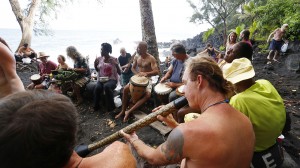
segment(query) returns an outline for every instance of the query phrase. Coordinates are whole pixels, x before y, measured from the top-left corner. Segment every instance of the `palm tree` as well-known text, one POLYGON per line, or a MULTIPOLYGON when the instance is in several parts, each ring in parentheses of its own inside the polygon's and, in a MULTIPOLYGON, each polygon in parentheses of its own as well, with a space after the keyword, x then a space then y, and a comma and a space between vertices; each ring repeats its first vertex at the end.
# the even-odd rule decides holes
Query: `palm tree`
POLYGON ((148 52, 156 58, 158 65, 160 65, 159 55, 158 50, 156 37, 155 30, 154 21, 153 17, 151 0, 139 0, 140 5, 141 19, 142 36, 142 40, 148 43, 148 52))

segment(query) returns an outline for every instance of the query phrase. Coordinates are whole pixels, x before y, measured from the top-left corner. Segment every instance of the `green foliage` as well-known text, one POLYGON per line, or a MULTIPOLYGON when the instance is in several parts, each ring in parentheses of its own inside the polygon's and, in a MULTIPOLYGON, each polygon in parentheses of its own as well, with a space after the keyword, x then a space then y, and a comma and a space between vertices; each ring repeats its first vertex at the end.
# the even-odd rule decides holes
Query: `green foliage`
MULTIPOLYGON (((57 19, 57 15, 59 11, 64 5, 68 5, 71 2, 73 2, 73 0, 41 0, 41 3, 39 9, 37 13, 38 13, 35 19, 34 20, 34 27, 33 31, 34 31, 36 35, 52 35, 53 33, 50 26, 48 22, 50 20, 57 19)), ((30 6, 28 4, 28 8, 24 10, 26 11, 27 9, 28 11, 30 6)))
POLYGON ((220 52, 221 51, 225 51, 226 47, 222 45, 219 47, 220 52))
POLYGON ((210 28, 212 29, 209 29, 205 32, 204 33, 202 37, 203 38, 203 42, 206 42, 211 35, 214 34, 215 29, 214 28, 210 28))
POLYGON ((235 33, 236 31, 238 38, 240 34, 243 29, 245 29, 245 25, 243 24, 241 25, 240 25, 235 28, 235 33))
POLYGON ((228 26, 227 25, 228 20, 233 20, 232 18, 237 12, 238 7, 243 3, 246 1, 244 0, 234 0, 226 1, 224 4, 224 0, 198 0, 199 4, 200 5, 195 5, 195 3, 191 0, 187 0, 191 7, 194 11, 194 13, 192 16, 190 21, 196 23, 201 23, 206 22, 210 24, 215 30, 218 34, 223 34, 223 36, 226 40, 228 26))
POLYGON ((255 32, 258 28, 258 25, 256 21, 253 21, 253 22, 249 29, 250 33, 250 39, 253 39, 253 37, 255 33, 255 32))
POLYGON ((290 40, 293 40, 300 37, 300 31, 299 33, 300 25, 300 4, 299 0, 284 0, 286 1, 278 0, 268 0, 266 4, 263 6, 258 7, 255 11, 255 14, 258 16, 254 19, 261 23, 259 26, 260 30, 260 34, 265 35, 263 34, 267 32, 269 33, 275 30, 276 28, 281 27, 281 25, 285 23, 289 24, 289 32, 288 36, 290 40))

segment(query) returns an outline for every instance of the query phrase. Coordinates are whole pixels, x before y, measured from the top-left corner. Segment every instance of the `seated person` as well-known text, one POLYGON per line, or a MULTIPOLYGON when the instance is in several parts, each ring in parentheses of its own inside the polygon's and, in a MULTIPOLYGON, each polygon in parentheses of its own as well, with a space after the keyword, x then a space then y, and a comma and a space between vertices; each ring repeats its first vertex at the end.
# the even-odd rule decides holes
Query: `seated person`
POLYGON ((233 107, 241 112, 250 119, 254 129, 256 139, 255 144, 255 149, 253 155, 251 167, 257 168, 272 167, 280 167, 283 162, 282 148, 278 145, 277 139, 283 130, 286 119, 286 114, 283 100, 274 87, 269 81, 262 79, 254 81, 255 72, 249 59, 246 58, 234 59, 228 68, 223 70, 224 77, 235 85, 235 91, 237 94, 230 99, 230 103, 233 107))
POLYGON ((79 105, 83 103, 83 99, 81 93, 81 88, 85 87, 85 86, 89 81, 90 76, 90 72, 89 68, 87 64, 86 58, 83 57, 77 50, 74 46, 70 46, 66 48, 67 56, 71 58, 74 62, 74 68, 69 68, 67 69, 72 70, 78 73, 79 75, 78 79, 76 79, 72 85, 73 91, 77 99, 77 103, 75 104, 79 105))
POLYGON ((25 90, 22 82, 16 71, 16 62, 10 49, 8 45, 5 41, 5 40, 0 37, 0 57, 1 55, 0 64, 0 99, 12 93, 13 93, 25 90))
POLYGON ((213 57, 215 61, 218 62, 218 58, 217 57, 220 52, 221 51, 219 51, 212 46, 212 44, 208 43, 206 46, 205 50, 199 53, 200 54, 204 53, 208 53, 208 55, 212 57, 212 59, 213 57))
POLYGON ((66 59, 65 56, 61 55, 58 55, 57 60, 59 64, 58 65, 56 69, 57 70, 66 70, 70 67, 65 63, 66 59))
POLYGON ((246 58, 252 61, 252 57, 253 51, 252 47, 247 43, 243 42, 239 42, 235 44, 225 53, 225 57, 224 60, 218 63, 219 67, 223 70, 224 68, 225 70, 228 65, 228 63, 231 63, 234 59, 241 58, 246 58))
POLYGON ((39 72, 39 76, 40 74, 42 83, 35 83, 33 82, 27 86, 27 89, 31 90, 34 89, 48 89, 48 88, 50 84, 50 80, 49 76, 50 76, 52 70, 56 70, 57 66, 55 63, 46 59, 50 56, 43 52, 39 52, 39 55, 37 59, 40 59, 41 61, 41 63, 39 63, 39 68, 38 66, 39 72))
POLYGON ((16 55, 17 56, 19 56, 22 60, 22 58, 26 58, 28 57, 32 59, 36 57, 37 55, 35 51, 31 48, 30 48, 28 43, 25 43, 24 45, 20 47, 16 55))
POLYGON ((105 90, 105 97, 108 101, 107 108, 108 111, 111 111, 115 109, 114 98, 114 90, 116 87, 118 82, 119 74, 121 74, 121 68, 120 70, 118 59, 111 56, 110 57, 110 53, 112 53, 112 46, 108 43, 102 43, 101 46, 101 57, 97 57, 94 64, 95 68, 98 73, 98 77, 99 79, 94 89, 94 111, 98 111, 100 106, 99 104, 100 100, 100 96, 105 90), (107 80, 102 81, 100 77, 107 77, 107 80))
POLYGON ((76 136, 78 128, 78 116, 77 111, 70 99, 63 95, 43 90, 35 90, 33 91, 25 91, 12 94, 0 100, 0 128, 0 149, 1 167, 6 168, 73 168, 77 167, 92 168, 96 167, 115 168, 136 168, 136 162, 128 146, 123 143, 117 141, 105 148, 103 152, 90 157, 82 158, 73 150, 76 143, 76 136))
POLYGON ((184 84, 182 82, 182 77, 184 69, 184 63, 189 57, 186 53, 185 47, 181 44, 176 44, 171 47, 172 55, 173 55, 175 59, 172 62, 172 63, 168 69, 168 71, 165 75, 165 76, 161 78, 160 83, 166 82, 165 83, 166 85, 172 88, 172 92, 169 95, 169 102, 173 101, 174 100, 179 97, 181 97, 176 94, 176 88, 184 84), (167 79, 171 79, 167 82, 166 81, 167 79))
MULTIPOLYGON (((142 76, 150 78, 152 76, 156 76, 159 72, 159 71, 156 60, 153 56, 148 53, 147 52, 147 43, 145 42, 140 42, 137 47, 137 56, 134 57, 133 65, 131 69, 133 73, 139 76, 142 76), (137 71, 137 66, 138 68, 139 71, 137 71)), ((128 103, 130 89, 129 88, 129 84, 126 85, 123 90, 122 106, 122 110, 119 114, 114 117, 118 118, 125 114, 123 121, 123 123, 127 121, 130 114, 135 110, 145 103, 151 96, 152 85, 150 81, 145 94, 145 95, 134 104, 130 109, 126 110, 129 102, 128 103)))
POLYGON ((135 149, 139 156, 143 158, 153 165, 166 165, 181 162, 181 168, 249 168, 253 152, 255 139, 253 129, 250 121, 247 117, 227 103, 226 98, 233 90, 232 84, 224 79, 222 72, 213 59, 208 57, 194 57, 187 60, 186 67, 183 76, 183 81, 186 85, 185 90, 185 97, 187 98, 189 106, 200 110, 201 114, 196 120, 181 124, 176 123, 170 114, 168 117, 158 116, 158 119, 162 120, 173 129, 164 143, 155 148, 150 147, 144 143, 138 137, 135 133, 127 134, 122 131, 119 131, 124 137, 135 149))
POLYGON ((122 73, 121 72, 121 76, 122 82, 121 80, 121 85, 124 86, 128 84, 130 79, 133 75, 133 71, 132 73, 131 68, 132 64, 131 66, 132 61, 130 60, 134 57, 131 57, 131 54, 126 52, 125 48, 121 48, 120 50, 120 54, 121 54, 118 58, 118 60, 120 64, 122 73))

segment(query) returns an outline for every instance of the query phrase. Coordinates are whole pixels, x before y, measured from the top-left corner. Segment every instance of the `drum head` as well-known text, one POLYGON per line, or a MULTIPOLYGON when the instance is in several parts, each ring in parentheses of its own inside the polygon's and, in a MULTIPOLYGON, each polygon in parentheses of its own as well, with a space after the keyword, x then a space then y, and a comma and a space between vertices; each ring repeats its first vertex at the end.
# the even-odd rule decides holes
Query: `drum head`
POLYGON ((35 74, 31 76, 30 79, 34 81, 37 80, 38 80, 42 77, 38 74, 35 74))
POLYGON ((135 75, 130 78, 130 83, 134 84, 132 85, 141 86, 147 86, 149 82, 149 79, 143 76, 142 76, 135 75))
POLYGON ((178 87, 177 90, 179 93, 184 94, 184 89, 185 85, 182 85, 178 87))
POLYGON ((171 92, 172 90, 172 88, 163 83, 161 83, 157 84, 154 88, 154 91, 158 94, 167 94, 171 92))

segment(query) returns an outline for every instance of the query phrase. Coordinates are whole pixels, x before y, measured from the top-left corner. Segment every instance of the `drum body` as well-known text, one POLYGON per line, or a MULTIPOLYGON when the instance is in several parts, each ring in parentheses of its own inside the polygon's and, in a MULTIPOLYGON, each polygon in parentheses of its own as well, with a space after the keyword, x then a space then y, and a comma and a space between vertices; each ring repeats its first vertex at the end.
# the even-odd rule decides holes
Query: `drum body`
POLYGON ((182 85, 178 87, 177 86, 176 93, 179 97, 180 96, 184 96, 184 89, 185 85, 182 85))
POLYGON ((149 82, 148 78, 141 76, 140 76, 135 75, 131 77, 129 86, 131 98, 131 102, 134 104, 144 95, 146 91, 146 87, 148 86, 149 82))
POLYGON ((169 103, 169 94, 170 94, 172 90, 173 89, 165 84, 161 83, 157 84, 154 88, 155 93, 156 93, 158 98, 162 104, 166 104, 169 103))
POLYGON ((39 74, 35 74, 30 77, 30 78, 32 82, 36 85, 41 84, 42 83, 42 79, 40 75, 39 74))

